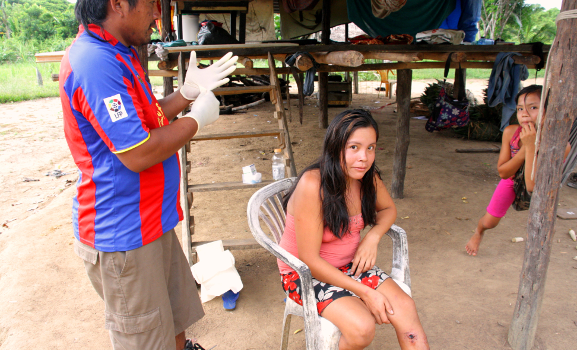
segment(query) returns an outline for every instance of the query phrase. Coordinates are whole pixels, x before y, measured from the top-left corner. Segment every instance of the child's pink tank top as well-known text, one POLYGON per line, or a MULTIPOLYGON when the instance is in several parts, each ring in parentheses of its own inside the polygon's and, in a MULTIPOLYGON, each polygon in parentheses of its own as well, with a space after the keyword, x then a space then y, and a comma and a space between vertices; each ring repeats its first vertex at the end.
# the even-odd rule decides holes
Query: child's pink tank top
MULTIPOLYGON (((320 250, 320 257, 327 261, 332 265, 338 268, 343 266, 352 261, 360 241, 360 232, 364 227, 364 221, 361 214, 349 217, 349 233, 345 234, 341 239, 337 238, 327 226, 324 230, 320 250)), ((287 213, 284 233, 281 239, 280 246, 286 250, 294 256, 298 258, 298 250, 296 240, 294 217, 287 213)), ((292 273, 294 270, 277 258, 280 274, 292 273)))
POLYGON ((512 159, 516 153, 517 154, 520 149, 519 143, 520 139, 520 133, 522 130, 522 126, 519 126, 517 130, 515 132, 513 136, 510 141, 510 155, 512 159))

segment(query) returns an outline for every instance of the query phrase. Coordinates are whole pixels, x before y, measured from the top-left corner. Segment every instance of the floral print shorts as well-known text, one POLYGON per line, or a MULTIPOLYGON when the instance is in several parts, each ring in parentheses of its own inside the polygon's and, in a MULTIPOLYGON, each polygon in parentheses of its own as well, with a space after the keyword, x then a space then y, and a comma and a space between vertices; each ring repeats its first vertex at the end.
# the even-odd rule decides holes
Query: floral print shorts
MULTIPOLYGON (((317 303, 317 308, 319 315, 332 302, 342 297, 351 296, 358 297, 353 292, 319 281, 313 277, 313 285, 315 296, 317 303)), ((360 274, 358 277, 354 277, 352 270, 351 272, 352 262, 339 268, 344 274, 369 287, 376 289, 389 277, 386 273, 376 266, 365 272, 360 274)), ((298 272, 294 271, 287 274, 281 274, 283 289, 287 293, 288 297, 300 305, 302 305, 301 294, 301 284, 298 272)))

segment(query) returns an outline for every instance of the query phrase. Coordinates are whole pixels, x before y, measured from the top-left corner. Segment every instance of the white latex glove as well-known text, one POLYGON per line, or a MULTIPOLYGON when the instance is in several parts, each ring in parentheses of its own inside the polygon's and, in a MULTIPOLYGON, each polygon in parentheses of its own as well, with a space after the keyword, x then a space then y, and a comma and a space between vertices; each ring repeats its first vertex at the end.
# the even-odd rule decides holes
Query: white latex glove
POLYGON ((231 52, 228 53, 215 63, 208 67, 203 69, 198 69, 195 51, 191 51, 189 64, 184 83, 180 90, 181 93, 186 100, 194 100, 200 93, 201 87, 207 90, 212 90, 228 82, 230 80, 226 77, 236 70, 236 61, 238 60, 238 56, 233 57, 231 52))
POLYGON ((212 91, 205 90, 201 87, 202 92, 200 93, 191 107, 191 111, 182 117, 189 117, 195 119, 198 125, 197 133, 203 127, 216 121, 219 117, 219 107, 220 103, 216 98, 212 91))

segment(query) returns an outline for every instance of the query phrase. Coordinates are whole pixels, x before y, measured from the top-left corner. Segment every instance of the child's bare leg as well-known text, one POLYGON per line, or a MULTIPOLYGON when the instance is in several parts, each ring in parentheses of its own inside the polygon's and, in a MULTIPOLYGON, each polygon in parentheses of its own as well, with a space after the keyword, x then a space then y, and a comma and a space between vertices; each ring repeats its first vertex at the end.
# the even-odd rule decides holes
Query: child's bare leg
POLYGON ((391 278, 387 278, 376 290, 387 297, 393 309, 394 314, 387 314, 392 325, 394 326, 401 349, 429 349, 429 345, 425 333, 418 316, 415 304, 412 298, 402 291, 398 285, 391 278))
POLYGON ((342 297, 329 304, 323 311, 321 316, 332 322, 341 332, 341 336, 339 346, 339 350, 358 349, 364 349, 371 343, 375 335, 375 319, 362 300, 356 297, 342 297))
POLYGON ((487 212, 478 222, 475 232, 466 245, 466 250, 469 255, 476 256, 485 231, 493 228, 497 226, 501 218, 496 217, 492 215, 487 212))

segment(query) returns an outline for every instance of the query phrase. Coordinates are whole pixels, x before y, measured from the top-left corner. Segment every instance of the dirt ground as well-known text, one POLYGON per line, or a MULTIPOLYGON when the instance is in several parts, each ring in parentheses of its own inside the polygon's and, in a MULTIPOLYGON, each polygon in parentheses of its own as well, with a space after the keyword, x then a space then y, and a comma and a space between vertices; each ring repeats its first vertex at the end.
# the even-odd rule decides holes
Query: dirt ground
MULTIPOLYGON (((412 119, 404 198, 395 200, 398 210, 397 224, 405 229, 408 235, 413 296, 432 349, 509 349, 506 339, 516 299, 524 249, 524 243, 512 243, 511 238, 526 235, 527 212, 510 211, 497 228, 487 233, 477 257, 467 256, 464 248, 486 206, 499 179, 496 171, 497 153, 457 154, 454 149, 492 147, 498 143, 467 141, 444 134, 425 132, 424 120, 412 119)), ((81 261, 72 251, 71 206, 77 174, 63 135, 60 99, 52 98, 26 102, 0 105, 0 294, 0 349, 111 349, 103 317, 104 306, 87 279, 81 261), (68 175, 53 177, 55 169, 68 175)), ((235 311, 226 312, 219 297, 203 305, 207 316, 187 330, 188 337, 195 337, 207 349, 273 349, 279 347, 284 303, 275 259, 263 249, 233 251, 244 286, 235 311)), ((572 259, 577 251, 567 232, 577 226, 575 221, 556 220, 556 229, 537 334, 537 349, 574 349, 577 342, 577 262, 572 259)), ((192 145, 190 183, 240 181, 243 166, 253 163, 266 180, 271 178, 271 155, 279 140, 268 138, 199 142, 192 145)), ((196 221, 195 241, 251 237, 246 220, 246 204, 253 190, 195 193, 192 211, 196 221)), ((297 169, 302 169, 318 155, 324 131, 318 128, 316 100, 306 99, 304 123, 299 125, 296 101, 292 101, 292 121, 289 126, 297 169)), ((239 114, 222 116, 216 123, 206 128, 206 133, 260 130, 277 126, 272 116, 273 106, 267 103, 239 114)), ((390 188, 395 140, 396 116, 393 105, 373 112, 381 131, 376 161, 382 172, 385 184, 390 188)), ((394 101, 383 96, 377 97, 374 84, 362 83, 360 95, 354 95, 351 107, 372 109, 394 101)), ((369 349, 399 349, 393 328, 385 325, 377 327, 377 335, 369 349)), ((561 191, 560 208, 577 208, 577 190, 565 186, 561 191)), ((378 264, 386 270, 390 265, 390 240, 381 241, 378 264)), ((304 332, 291 335, 289 349, 304 349, 304 332)), ((480 98, 487 81, 468 80, 468 87, 480 98)), ((413 96, 419 96, 427 82, 413 83, 413 96)), ((302 320, 296 319, 293 323, 293 332, 302 328, 302 320)), ((329 108, 330 119, 344 108, 329 108)))

